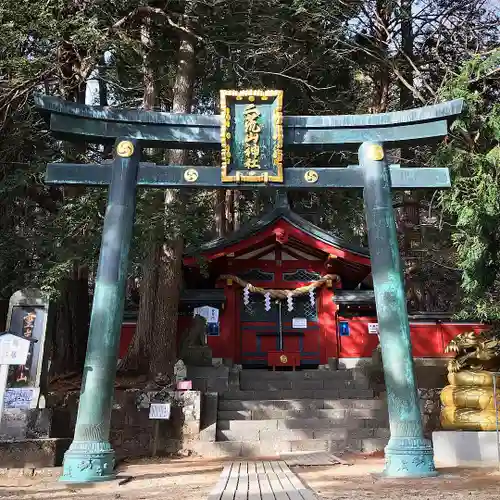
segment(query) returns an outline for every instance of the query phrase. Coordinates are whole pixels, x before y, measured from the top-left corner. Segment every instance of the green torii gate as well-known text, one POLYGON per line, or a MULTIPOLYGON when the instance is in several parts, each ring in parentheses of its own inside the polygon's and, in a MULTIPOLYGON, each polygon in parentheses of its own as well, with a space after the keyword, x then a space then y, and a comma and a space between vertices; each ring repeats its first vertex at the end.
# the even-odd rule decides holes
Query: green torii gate
POLYGON ((458 100, 412 110, 374 115, 344 116, 283 116, 283 93, 279 91, 221 91, 221 116, 167 113, 86 106, 62 101, 48 96, 35 95, 37 107, 49 120, 51 130, 59 139, 115 144, 114 162, 102 164, 48 164, 45 182, 52 184, 110 185, 96 280, 85 367, 74 439, 64 458, 62 481, 91 482, 114 478, 114 453, 109 442, 110 420, 117 355, 124 304, 124 293, 129 249, 134 221, 137 185, 158 188, 183 187, 238 189, 257 189, 263 187, 296 189, 363 188, 365 209, 388 404, 391 436, 386 451, 385 475, 393 477, 422 477, 436 474, 431 443, 424 439, 412 358, 409 326, 393 210, 391 189, 446 188, 451 186, 447 168, 402 168, 398 165, 386 165, 385 147, 399 147, 438 139, 447 135, 449 122, 461 113, 463 102, 458 100), (187 148, 222 148, 222 171, 209 166, 166 166, 141 162, 141 147, 187 148), (359 165, 344 167, 283 168, 283 148, 309 148, 359 149, 359 165))

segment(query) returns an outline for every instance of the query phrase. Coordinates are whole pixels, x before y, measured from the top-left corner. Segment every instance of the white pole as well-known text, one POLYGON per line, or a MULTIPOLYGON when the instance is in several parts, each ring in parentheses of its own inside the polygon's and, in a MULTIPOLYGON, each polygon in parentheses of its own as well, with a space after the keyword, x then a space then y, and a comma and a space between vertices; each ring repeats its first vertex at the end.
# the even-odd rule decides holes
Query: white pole
POLYGON ((0 425, 3 417, 4 403, 4 399, 7 386, 8 375, 9 371, 9 364, 0 364, 0 425))

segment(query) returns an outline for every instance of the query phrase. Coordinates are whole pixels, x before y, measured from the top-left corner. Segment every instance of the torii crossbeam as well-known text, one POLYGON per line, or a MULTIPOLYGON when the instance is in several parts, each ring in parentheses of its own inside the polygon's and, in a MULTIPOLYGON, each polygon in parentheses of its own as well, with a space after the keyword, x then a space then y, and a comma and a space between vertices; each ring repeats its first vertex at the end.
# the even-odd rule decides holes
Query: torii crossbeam
POLYGON ((104 223, 101 250, 96 280, 83 384, 73 444, 65 455, 62 480, 70 482, 92 482, 114 478, 114 453, 109 442, 110 419, 129 249, 134 219, 137 186, 152 187, 181 187, 254 189, 265 187, 296 189, 332 189, 363 188, 373 279, 385 378, 391 435, 386 451, 385 475, 393 477, 422 477, 436 474, 431 444, 424 438, 412 358, 409 326, 393 209, 391 189, 437 189, 450 187, 449 171, 444 168, 406 168, 387 164, 385 149, 438 140, 447 134, 449 123, 460 114, 463 103, 459 100, 412 110, 376 115, 344 116, 283 116, 283 94, 279 91, 221 91, 221 116, 212 116, 103 108, 79 105, 40 95, 35 97, 38 110, 48 118, 51 130, 56 137, 69 140, 116 144, 114 162, 101 165, 48 164, 46 182, 52 184, 109 185, 108 203, 104 223), (359 166, 341 167, 283 168, 283 148, 324 148, 359 149, 359 166), (222 148, 222 170, 207 166, 165 166, 140 162, 143 147, 186 149, 222 148))

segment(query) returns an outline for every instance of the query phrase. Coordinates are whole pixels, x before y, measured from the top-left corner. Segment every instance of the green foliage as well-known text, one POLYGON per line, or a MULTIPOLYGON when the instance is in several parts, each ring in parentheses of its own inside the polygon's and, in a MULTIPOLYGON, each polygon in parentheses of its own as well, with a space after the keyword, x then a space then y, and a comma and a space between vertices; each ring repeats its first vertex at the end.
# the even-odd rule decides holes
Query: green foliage
POLYGON ((440 147, 435 157, 436 165, 449 167, 452 174, 452 189, 442 194, 442 207, 454 226, 452 239, 457 251, 457 266, 463 271, 461 285, 464 292, 464 306, 463 315, 468 316, 495 319, 500 318, 500 305, 498 298, 500 279, 500 108, 498 102, 500 87, 498 79, 494 78, 500 64, 500 49, 485 57, 476 57, 464 64, 459 74, 448 81, 441 91, 442 99, 463 98, 466 103, 466 108, 460 119, 455 122, 449 140, 440 147))
MULTIPOLYGON (((401 69, 400 14, 394 2, 305 0, 219 1, 190 2, 189 24, 184 13, 186 2, 169 2, 126 0, 71 2, 64 0, 0 0, 0 198, 0 295, 5 297, 28 283, 54 292, 76 263, 89 265, 91 278, 96 265, 106 198, 106 190, 50 188, 42 183, 45 163, 69 158, 84 163, 110 158, 110 150, 86 145, 73 146, 52 140, 30 97, 35 90, 82 102, 89 87, 93 87, 94 104, 98 104, 98 78, 104 79, 109 105, 141 107, 144 93, 143 65, 147 61, 153 68, 156 96, 155 109, 169 111, 178 61, 179 29, 187 24, 197 37, 194 112, 216 113, 220 88, 279 88, 285 91, 285 114, 344 114, 369 112, 378 83, 376 77, 380 69, 388 72, 388 110, 400 107, 397 71, 401 69), (153 15, 150 44, 141 39, 141 17, 133 17, 138 8, 164 9, 169 18, 153 15), (389 12, 386 29, 390 35, 386 45, 380 43, 380 6, 389 12), (101 64, 105 54, 109 56, 108 64, 101 64)), ((457 73, 457 61, 465 60, 473 50, 485 50, 495 44, 495 29, 489 15, 474 8, 474 2, 419 1, 419 19, 414 22, 415 94, 431 101, 460 97, 467 99, 467 113, 456 123, 449 141, 439 149, 434 162, 453 169, 454 187, 441 198, 446 222, 454 225, 453 238, 458 257, 455 265, 464 270, 462 286, 470 300, 465 309, 472 314, 491 315, 498 278, 498 196, 499 132, 498 85, 490 74, 498 64, 498 53, 471 60, 457 73), (443 86, 443 75, 456 75, 443 86), (458 26, 467 17, 467 26, 458 26)), ((179 205, 164 206, 164 192, 139 190, 131 274, 141 276, 144 253, 153 242, 167 238, 180 231, 190 248, 215 236, 215 193, 208 191, 193 191, 180 198, 184 216, 177 226, 179 205)), ((335 192, 307 194, 291 193, 295 209, 328 230, 358 243, 364 239, 364 220, 359 193, 335 192)), ((347 164, 355 161, 351 153, 326 151, 285 155, 286 166, 347 164)), ((254 216, 262 204, 253 193, 240 193, 239 214, 242 223, 254 216)), ((218 152, 191 153, 189 164, 219 165, 218 152)), ((441 233, 441 242, 433 242, 432 252, 451 246, 447 234, 441 233)), ((164 152, 154 152, 148 160, 164 163, 164 152)))

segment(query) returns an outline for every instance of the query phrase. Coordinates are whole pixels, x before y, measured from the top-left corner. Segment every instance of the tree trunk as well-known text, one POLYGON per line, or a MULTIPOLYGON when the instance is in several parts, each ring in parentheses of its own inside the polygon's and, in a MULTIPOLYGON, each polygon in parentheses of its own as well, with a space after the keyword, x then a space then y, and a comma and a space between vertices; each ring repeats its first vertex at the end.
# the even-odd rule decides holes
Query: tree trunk
MULTIPOLYGON (((401 236, 402 242, 401 251, 405 266, 405 278, 409 308, 415 310, 425 310, 427 303, 424 284, 419 277, 420 265, 419 255, 415 252, 420 246, 421 237, 420 230, 420 197, 418 191, 405 191, 402 198, 402 206, 398 213, 399 220, 398 225, 402 230, 401 236)), ((414 74, 411 62, 414 57, 414 45, 412 23, 412 6, 413 0, 400 0, 401 48, 402 55, 400 72, 411 87, 414 83, 414 74)), ((411 109, 414 105, 414 97, 412 91, 400 79, 399 84, 400 110, 411 109)), ((401 148, 401 164, 409 164, 413 162, 413 151, 409 148, 401 148)))
POLYGON ((143 264, 143 275, 140 286, 140 300, 136 331, 131 344, 124 359, 122 361, 119 367, 120 371, 125 371, 140 374, 147 374, 149 369, 149 364, 151 348, 158 349, 159 347, 155 342, 155 334, 153 326, 156 320, 156 310, 155 297, 158 286, 158 275, 159 247, 154 244, 143 264))
MULTIPOLYGON (((54 327, 52 331, 50 374, 57 375, 73 372, 80 373, 83 369, 85 359, 90 318, 90 308, 88 267, 80 265, 75 260, 72 272, 61 283, 59 288, 60 294, 55 307, 54 327)), ((79 60, 72 46, 62 42, 59 52, 59 61, 61 68, 60 91, 64 98, 73 102, 84 104, 86 93, 86 81, 82 80, 79 60)), ((86 153, 86 143, 71 145, 65 142, 64 150, 66 156, 71 162, 77 155, 86 153)), ((85 186, 64 187, 64 194, 75 198, 85 192, 85 186)))
POLYGON ((215 217, 216 233, 217 237, 222 237, 226 234, 228 221, 226 217, 226 193, 230 191, 220 189, 215 191, 215 217))
MULTIPOLYGON (((405 80, 412 86, 414 78, 413 69, 411 62, 413 59, 414 45, 412 23, 412 6, 413 0, 400 0, 401 32, 401 44, 402 60, 400 72, 405 80)), ((402 110, 413 107, 414 100, 412 91, 404 84, 400 80, 399 84, 400 96, 400 106, 402 110)))
POLYGON ((237 191, 233 190, 226 190, 224 199, 225 207, 224 215, 225 221, 225 234, 229 234, 234 231, 234 197, 237 191))
POLYGON ((232 209, 233 216, 233 230, 238 231, 241 226, 241 190, 233 190, 233 211, 232 209))
MULTIPOLYGON (((153 242, 144 269, 144 273, 140 288, 141 292, 140 307, 137 329, 132 345, 119 369, 126 370, 135 370, 142 374, 147 373, 150 380, 157 382, 163 385, 171 379, 174 365, 177 359, 177 327, 179 298, 182 279, 182 257, 184 244, 181 227, 182 221, 182 208, 187 200, 183 200, 176 190, 170 189, 165 192, 164 202, 165 214, 165 222, 168 226, 170 238, 168 242, 153 242)), ((177 73, 173 89, 172 113, 190 113, 194 80, 195 46, 193 39, 185 33, 180 41, 177 73)), ((144 94, 143 105, 145 109, 152 109, 155 98, 155 87, 152 66, 146 57, 144 64, 144 94)), ((168 164, 185 164, 187 159, 186 150, 171 150, 168 154, 168 164)), ((141 38, 147 49, 151 47, 151 34, 145 25, 141 33, 141 38)))
POLYGON ((88 274, 88 269, 85 265, 78 267, 75 262, 73 274, 62 282, 60 289, 60 296, 56 304, 55 325, 52 331, 51 354, 51 364, 50 369, 51 375, 59 375, 72 372, 81 373, 83 369, 87 345, 90 310, 88 274))
MULTIPOLYGON (((170 241, 161 246, 159 267, 158 287, 156 297, 157 316, 154 327, 156 342, 160 347, 152 358, 149 373, 150 378, 159 378, 171 377, 173 373, 173 368, 177 358, 177 328, 179 299, 182 280, 182 257, 184 246, 184 240, 182 234, 182 209, 187 201, 182 193, 170 189, 165 191, 165 203, 166 219, 175 213, 177 218, 172 225, 170 241)), ((189 35, 185 34, 180 39, 178 66, 173 90, 172 113, 187 113, 191 112, 195 64, 195 42, 189 35)), ((187 162, 187 150, 171 150, 168 155, 168 164, 173 165, 181 165, 187 162)))
MULTIPOLYGON (((158 267, 160 259, 160 246, 156 241, 151 241, 142 268, 142 277, 139 288, 140 292, 139 309, 136 330, 131 344, 125 356, 119 366, 119 371, 140 374, 147 374, 149 369, 151 350, 159 347, 155 344, 155 334, 154 327, 156 320, 156 294, 158 287, 158 267)), ((142 48, 143 96, 142 108, 146 110, 152 110, 154 106, 156 93, 153 67, 151 61, 152 38, 150 17, 145 17, 142 21, 140 34, 142 48)))
POLYGON ((143 100, 142 107, 146 110, 152 110, 155 104, 156 94, 153 65, 151 61, 152 44, 152 22, 151 17, 145 17, 142 21, 140 36, 141 37, 142 53, 143 89, 143 100))
POLYGON ((154 340, 151 351, 149 373, 149 379, 164 383, 171 379, 175 363, 177 359, 177 329, 179 298, 182 279, 182 269, 183 239, 180 235, 160 247, 157 286, 155 301, 156 307, 156 314, 154 326, 154 340))
POLYGON ((376 12, 374 23, 374 31, 373 36, 376 50, 380 59, 375 61, 376 67, 373 77, 374 87, 374 91, 370 113, 382 113, 387 110, 389 99, 390 77, 388 62, 388 49, 387 45, 389 33, 389 25, 393 8, 391 3, 386 0, 377 0, 375 8, 376 12))

